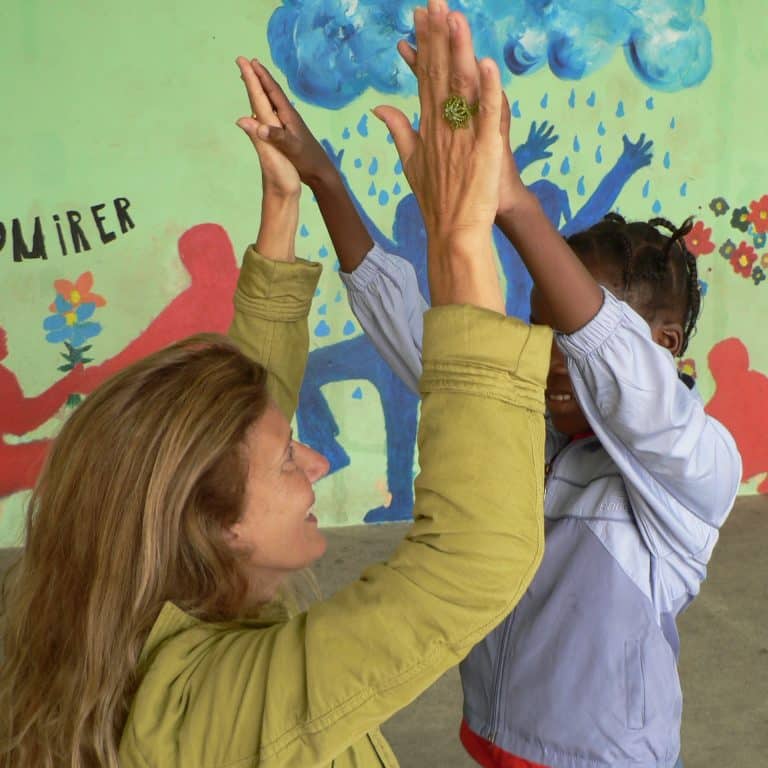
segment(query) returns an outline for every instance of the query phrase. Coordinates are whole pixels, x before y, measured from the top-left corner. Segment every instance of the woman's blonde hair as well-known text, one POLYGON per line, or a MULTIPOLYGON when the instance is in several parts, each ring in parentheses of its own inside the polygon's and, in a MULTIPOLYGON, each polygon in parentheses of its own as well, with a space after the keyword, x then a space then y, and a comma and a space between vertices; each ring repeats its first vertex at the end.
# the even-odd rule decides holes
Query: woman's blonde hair
POLYGON ((137 682, 137 666, 142 646, 164 602, 170 600, 184 610, 203 619, 220 620, 240 617, 248 586, 222 533, 240 517, 248 466, 243 447, 246 430, 262 416, 268 402, 265 370, 245 357, 226 337, 201 335, 179 342, 123 370, 96 390, 69 418, 53 445, 30 501, 24 553, 4 587, 4 633, 5 659, 0 670, 0 766, 117 767, 119 740, 137 682))

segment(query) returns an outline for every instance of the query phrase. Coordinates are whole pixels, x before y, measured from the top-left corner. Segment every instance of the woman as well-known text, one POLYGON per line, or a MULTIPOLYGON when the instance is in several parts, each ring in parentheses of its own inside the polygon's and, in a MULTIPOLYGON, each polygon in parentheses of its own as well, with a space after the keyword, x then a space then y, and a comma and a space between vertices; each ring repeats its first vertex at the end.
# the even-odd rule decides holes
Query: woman
POLYGON ((491 246, 491 225, 497 206, 501 147, 499 74, 493 62, 476 64, 466 20, 436 0, 415 14, 422 121, 417 134, 403 114, 384 106, 376 112, 387 122, 420 205, 429 236, 430 286, 434 308, 425 317, 422 421, 414 525, 388 562, 371 566, 360 580, 302 613, 290 612, 289 578, 321 556, 325 545, 313 511, 313 484, 328 471, 325 458, 294 441, 289 428, 308 348, 307 316, 320 269, 293 256, 299 180, 291 164, 259 138, 275 117, 248 61, 238 60, 255 116, 238 121, 259 152, 264 188, 260 236, 244 257, 230 341, 204 336, 181 342, 123 371, 90 396, 61 430, 32 498, 25 551, 7 597, 4 664, 0 681, 0 746, 4 766, 73 766, 395 766, 396 762, 377 726, 423 691, 510 611, 530 580, 542 556, 543 384, 550 344, 550 332, 506 319, 491 246), (480 110, 464 129, 443 119, 443 106, 451 91, 480 110))

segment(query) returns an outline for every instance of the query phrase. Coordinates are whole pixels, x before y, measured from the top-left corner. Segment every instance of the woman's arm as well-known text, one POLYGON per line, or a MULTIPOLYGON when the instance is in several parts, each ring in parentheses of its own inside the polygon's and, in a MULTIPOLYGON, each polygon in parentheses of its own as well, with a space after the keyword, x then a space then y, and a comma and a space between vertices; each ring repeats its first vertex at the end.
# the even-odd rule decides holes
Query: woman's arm
POLYGON ((234 300, 235 314, 229 334, 248 356, 262 364, 268 371, 270 392, 286 417, 290 419, 296 409, 307 358, 309 341, 307 319, 311 303, 321 272, 321 266, 295 258, 295 239, 298 222, 298 205, 302 186, 295 168, 282 154, 262 138, 265 127, 279 123, 250 63, 240 56, 238 63, 248 94, 253 116, 241 118, 237 123, 250 138, 257 152, 262 172, 262 210, 260 227, 255 244, 246 250, 234 300))

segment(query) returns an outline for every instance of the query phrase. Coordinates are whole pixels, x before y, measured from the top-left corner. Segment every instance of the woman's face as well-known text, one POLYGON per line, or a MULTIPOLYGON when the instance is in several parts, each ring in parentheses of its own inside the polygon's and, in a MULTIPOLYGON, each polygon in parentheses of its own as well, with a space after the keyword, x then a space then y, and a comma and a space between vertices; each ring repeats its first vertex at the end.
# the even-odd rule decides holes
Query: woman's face
POLYGON ((293 440, 289 423, 278 408, 273 403, 250 429, 246 437, 246 450, 249 468, 242 516, 229 530, 231 544, 239 551, 247 553, 247 572, 253 587, 261 592, 259 598, 270 599, 280 582, 289 574, 309 566, 325 552, 326 542, 318 527, 318 521, 313 512, 315 497, 312 485, 328 473, 329 465, 327 459, 309 447, 293 440))

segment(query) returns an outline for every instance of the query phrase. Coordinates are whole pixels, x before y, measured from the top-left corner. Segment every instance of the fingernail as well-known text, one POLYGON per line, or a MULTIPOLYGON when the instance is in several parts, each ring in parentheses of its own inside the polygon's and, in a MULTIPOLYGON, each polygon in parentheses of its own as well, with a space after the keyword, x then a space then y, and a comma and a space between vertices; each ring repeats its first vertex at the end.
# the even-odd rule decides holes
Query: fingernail
POLYGON ((453 16, 449 16, 448 19, 448 25, 450 33, 453 35, 455 34, 457 30, 457 26, 455 18, 453 16))

